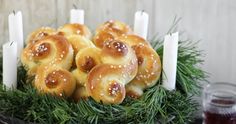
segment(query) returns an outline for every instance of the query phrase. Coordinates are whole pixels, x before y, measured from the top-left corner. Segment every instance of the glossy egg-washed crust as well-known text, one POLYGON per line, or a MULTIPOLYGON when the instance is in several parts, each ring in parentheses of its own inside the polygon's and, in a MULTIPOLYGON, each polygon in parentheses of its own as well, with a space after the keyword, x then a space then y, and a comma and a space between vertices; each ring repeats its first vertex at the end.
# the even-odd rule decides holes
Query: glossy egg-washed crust
POLYGON ((77 85, 77 87, 75 93, 73 94, 73 98, 75 101, 79 101, 82 97, 82 99, 86 99, 89 96, 86 89, 86 85, 88 74, 92 69, 93 68, 98 65, 101 64, 101 51, 99 48, 93 47, 88 47, 80 50, 77 54, 75 58, 76 67, 72 72, 72 73, 76 79, 77 85))
POLYGON ((93 47, 87 47, 89 48, 85 48, 78 52, 75 59, 76 63, 76 69, 72 71, 73 75, 76 77, 77 83, 78 84, 84 86, 87 81, 87 76, 88 74, 91 70, 93 68, 97 65, 101 64, 101 50, 97 48, 93 47))
POLYGON ((68 42, 72 45, 74 52, 73 62, 72 67, 73 69, 76 68, 76 63, 75 65, 76 61, 75 63, 76 60, 75 59, 78 52, 83 49, 89 47, 95 47, 95 44, 94 46, 93 42, 86 38, 82 36, 73 34, 67 37, 68 42))
POLYGON ((52 28, 48 27, 42 27, 40 28, 39 28, 34 31, 30 34, 29 35, 26 40, 26 44, 34 43, 41 39, 50 35, 52 35, 56 34, 56 30, 52 28))
POLYGON ((96 100, 98 102, 102 102, 105 104, 117 104, 121 103, 124 99, 126 94, 125 87, 126 84, 134 78, 137 73, 138 66, 137 59, 135 55, 135 53, 131 47, 124 43, 120 41, 116 40, 108 40, 104 45, 101 52, 101 60, 103 64, 98 65, 96 66, 89 72, 88 77, 88 82, 86 83, 86 87, 88 92, 90 96, 96 100))
POLYGON ((58 29, 57 31, 51 28, 41 28, 31 33, 27 40, 27 45, 22 53, 21 60, 22 62, 28 70, 28 74, 35 75, 35 82, 34 84, 40 93, 49 93, 58 96, 72 97, 76 101, 88 98, 90 95, 95 101, 107 104, 121 104, 126 95, 134 98, 138 98, 142 95, 144 90, 156 84, 158 79, 160 78, 161 68, 161 62, 157 53, 145 39, 133 34, 130 28, 125 24, 119 21, 110 20, 98 27, 95 32, 95 35, 90 42, 91 32, 85 25, 77 24, 66 24, 58 29))
POLYGON ((112 67, 110 64, 102 64, 92 69, 88 76, 88 82, 86 85, 87 90, 89 94, 95 101, 104 103, 105 104, 117 104, 121 103, 124 99, 126 94, 125 89, 125 78, 122 77, 123 70, 122 69, 115 66, 112 67))
POLYGON ((60 35, 62 35, 66 37, 67 37, 73 34, 75 35, 79 35, 89 39, 91 39, 92 34, 91 33, 88 27, 84 25, 76 23, 72 23, 74 24, 66 24, 58 29, 57 33, 60 35))
POLYGON ((134 79, 127 85, 126 86, 127 95, 134 98, 138 98, 143 94, 143 90, 152 86, 156 84, 158 79, 160 78, 161 70, 161 61, 158 54, 156 52, 147 41, 140 37, 135 35, 128 35, 126 36, 122 36, 117 39, 128 44, 132 47, 135 52, 136 56, 138 60, 138 72, 134 79))
POLYGON ((55 65, 59 66, 68 70, 71 67, 73 58, 73 49, 71 45, 67 40, 67 39, 62 36, 56 35, 50 35, 38 40, 37 42, 28 44, 23 51, 21 55, 21 61, 28 71, 28 74, 33 75, 34 75, 37 70, 38 66, 42 64, 55 65))
POLYGON ((115 39, 120 36, 128 34, 132 32, 129 26, 128 26, 122 22, 113 20, 109 20, 111 21, 108 21, 101 25, 96 29, 95 36, 93 37, 93 41, 96 46, 100 48, 102 48, 104 44, 105 41, 108 40, 115 39))
POLYGON ((40 65, 36 73, 34 85, 39 92, 42 93, 48 93, 57 96, 62 97, 67 97, 71 96, 74 91, 76 87, 76 82, 74 77, 69 71, 58 66, 56 66, 40 65))

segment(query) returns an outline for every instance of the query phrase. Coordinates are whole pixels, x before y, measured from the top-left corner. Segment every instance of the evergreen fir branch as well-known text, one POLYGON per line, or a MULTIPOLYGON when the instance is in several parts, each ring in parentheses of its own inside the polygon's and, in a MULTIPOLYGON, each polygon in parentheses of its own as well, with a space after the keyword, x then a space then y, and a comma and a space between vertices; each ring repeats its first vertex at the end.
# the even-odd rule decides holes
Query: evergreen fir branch
POLYGON ((193 118, 193 114, 196 109, 195 103, 192 102, 192 98, 183 96, 180 92, 170 92, 161 87, 154 86, 146 91, 140 99, 134 100, 127 98, 125 103, 118 105, 105 105, 97 103, 93 99, 89 98, 89 100, 83 100, 78 103, 71 102, 64 99, 60 99, 49 95, 42 95, 38 94, 36 90, 32 87, 27 87, 26 93, 19 90, 13 91, 14 92, 0 90, 0 98, 1 100, 0 105, 1 114, 13 115, 18 118, 22 119, 26 121, 42 123, 100 123, 104 122, 109 123, 155 123, 158 121, 162 123, 190 122, 193 118), (174 117, 172 121, 168 119, 174 117))

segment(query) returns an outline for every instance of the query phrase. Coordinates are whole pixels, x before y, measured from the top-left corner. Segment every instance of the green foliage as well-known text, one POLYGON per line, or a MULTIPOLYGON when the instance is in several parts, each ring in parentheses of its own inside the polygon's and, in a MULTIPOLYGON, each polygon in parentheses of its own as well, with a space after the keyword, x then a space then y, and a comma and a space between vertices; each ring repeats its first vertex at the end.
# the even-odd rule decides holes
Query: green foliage
MULTIPOLYGON (((11 116, 27 121, 47 124, 50 123, 90 123, 123 123, 131 124, 142 123, 159 123, 182 124, 191 122, 194 118, 194 114, 198 107, 197 102, 192 99, 192 95, 199 93, 200 86, 200 82, 206 80, 206 73, 198 66, 204 61, 201 59, 202 53, 197 48, 197 43, 190 40, 180 41, 178 51, 177 74, 176 91, 166 91, 161 85, 161 78, 156 85, 146 90, 141 98, 138 99, 126 98, 122 104, 118 105, 106 105, 95 102, 91 97, 87 100, 82 100, 77 103, 74 102, 69 99, 58 98, 45 94, 38 94, 36 90, 30 85, 32 78, 27 77, 26 72, 21 65, 18 69, 18 90, 10 91, 5 91, 2 84, 0 84, 0 114, 11 116)), ((152 40, 152 45, 162 59, 163 45, 163 39, 157 37, 152 40)), ((175 22, 168 32, 172 32, 175 28, 176 24, 175 22)), ((0 70, 2 73, 2 67, 0 70)), ((0 63, 2 65, 1 60, 0 63)))
POLYGON ((75 103, 61 98, 57 98, 50 95, 42 95, 38 94, 34 88, 30 86, 26 86, 24 92, 19 90, 12 91, 8 91, 0 90, 0 113, 7 115, 12 115, 23 120, 27 121, 43 123, 101 123, 105 122, 108 123, 154 123, 158 122, 163 123, 186 123, 191 121, 194 117, 193 113, 197 108, 197 104, 189 97, 185 97, 179 91, 174 92, 170 92, 161 87, 156 86, 151 88, 146 91, 142 98, 135 100, 128 98, 120 105, 106 105, 100 104, 91 99, 84 101, 80 101, 79 103, 75 103))
MULTIPOLYGON (((1 71, 0 75, 0 79, 2 82, 3 79, 2 74, 3 76, 2 71, 3 73, 3 68, 4 67, 0 66, 0 73, 1 71)), ((2 55, 0 55, 1 56, 0 59, 0 65, 4 65, 1 63, 3 62, 2 57, 2 55)), ((1 54, 3 52, 1 51, 0 51, 1 54)))

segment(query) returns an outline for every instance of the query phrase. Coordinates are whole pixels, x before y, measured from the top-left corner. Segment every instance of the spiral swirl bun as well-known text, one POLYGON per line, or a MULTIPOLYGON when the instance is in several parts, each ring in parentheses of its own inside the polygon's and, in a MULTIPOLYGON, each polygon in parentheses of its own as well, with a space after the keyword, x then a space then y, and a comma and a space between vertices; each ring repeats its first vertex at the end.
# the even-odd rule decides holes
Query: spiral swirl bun
POLYGON ((26 42, 27 44, 32 43, 34 43, 43 38, 47 36, 56 34, 56 30, 52 28, 48 27, 42 27, 32 32, 27 38, 26 42))
POLYGON ((87 47, 89 48, 85 48, 79 51, 75 58, 76 66, 77 68, 72 72, 77 81, 77 84, 83 86, 85 86, 85 84, 87 81, 87 76, 88 74, 91 70, 93 68, 97 65, 101 64, 101 50, 95 47, 87 47))
POLYGON ((113 67, 108 64, 102 64, 98 66, 97 66, 91 70, 91 71, 88 76, 88 82, 86 86, 88 92, 92 97, 95 101, 104 103, 105 104, 118 104, 122 102, 124 100, 126 92, 125 91, 125 78, 122 78, 121 74, 123 70, 121 68, 115 67, 115 69, 113 65, 113 67))
POLYGON ((95 47, 88 47, 83 49, 78 52, 75 58, 76 65, 76 69, 72 71, 72 73, 76 80, 77 86, 75 93, 73 94, 73 98, 75 101, 79 101, 82 97, 82 99, 86 99, 89 95, 86 89, 86 84, 88 76, 88 74, 92 69, 93 68, 97 65, 101 64, 101 50, 95 47))
POLYGON ((58 35, 50 35, 39 40, 33 44, 28 44, 21 54, 21 61, 25 66, 27 69, 29 74, 34 75, 34 74, 37 70, 37 67, 42 64, 55 65, 56 65, 68 70, 71 67, 73 58, 73 49, 69 42, 63 37, 58 35))
POLYGON ((103 47, 105 41, 108 40, 114 39, 120 36, 131 33, 131 29, 125 24, 119 21, 118 21, 111 20, 106 22, 96 29, 95 35, 93 39, 94 44, 98 47, 101 48, 103 47))
POLYGON ((88 77, 88 82, 86 83, 86 87, 88 92, 90 96, 96 100, 98 102, 102 101, 103 103, 108 104, 118 104, 122 102, 124 100, 126 92, 125 89, 125 85, 134 78, 137 73, 138 66, 137 59, 135 53, 132 48, 128 45, 120 41, 116 40, 108 40, 110 41, 106 41, 102 49, 101 54, 101 60, 103 64, 100 64, 96 66, 89 72, 88 77))
POLYGON ((155 51, 156 50, 152 49, 148 42, 138 36, 132 35, 128 35, 118 39, 132 46, 133 50, 134 50, 138 60, 138 72, 134 79, 126 86, 127 95, 132 97, 136 98, 140 97, 143 93, 143 90, 152 86, 156 84, 157 80, 160 78, 161 70, 161 62, 159 56, 155 51))
POLYGON ((84 25, 76 23, 72 24, 66 24, 58 29, 58 33, 59 35, 63 35, 63 36, 67 37, 71 35, 79 35, 89 39, 91 39, 92 34, 91 33, 88 27, 84 25))
POLYGON ((134 51, 130 46, 125 43, 118 40, 110 40, 106 41, 103 47, 101 54, 102 58, 101 57, 102 63, 113 65, 117 65, 118 67, 123 69, 127 75, 126 76, 127 83, 133 79, 137 73, 138 64, 137 63, 137 58, 134 51))
POLYGON ((90 47, 95 47, 95 44, 94 46, 93 42, 86 38, 82 36, 78 35, 71 35, 67 37, 67 39, 72 46, 74 51, 74 56, 72 67, 73 69, 76 68, 75 59, 77 57, 75 57, 79 51, 85 48, 90 47))
POLYGON ((35 82, 34 85, 39 92, 42 93, 48 93, 57 96, 63 96, 67 97, 71 96, 74 91, 76 86, 76 82, 72 74, 68 71, 58 66, 54 66, 42 65, 38 68, 35 78, 35 82))

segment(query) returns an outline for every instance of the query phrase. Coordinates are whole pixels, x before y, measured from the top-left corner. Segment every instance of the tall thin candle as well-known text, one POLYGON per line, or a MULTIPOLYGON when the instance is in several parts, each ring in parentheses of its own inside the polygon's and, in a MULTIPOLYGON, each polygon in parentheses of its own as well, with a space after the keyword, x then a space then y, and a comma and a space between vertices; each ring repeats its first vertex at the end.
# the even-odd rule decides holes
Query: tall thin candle
POLYGON ((165 36, 164 44, 163 61, 163 72, 164 70, 163 77, 163 87, 164 87, 169 90, 173 90, 175 89, 176 81, 176 77, 177 63, 178 45, 178 38, 179 40, 178 32, 171 34, 165 36))
POLYGON ((15 42, 8 42, 3 45, 3 83, 6 87, 8 89, 16 89, 17 85, 17 43, 15 42))
POLYGON ((70 11, 70 23, 75 23, 84 24, 84 10, 80 9, 73 9, 71 10, 70 11))
POLYGON ((19 12, 14 12, 9 15, 8 18, 9 34, 9 38, 10 42, 14 41, 17 42, 17 57, 20 58, 21 52, 23 48, 24 44, 23 37, 23 28, 22 15, 21 11, 17 11, 19 12))
POLYGON ((143 11, 138 11, 135 13, 134 28, 134 32, 135 34, 140 36, 144 38, 145 40, 147 37, 148 29, 148 25, 149 17, 147 13, 143 11))

